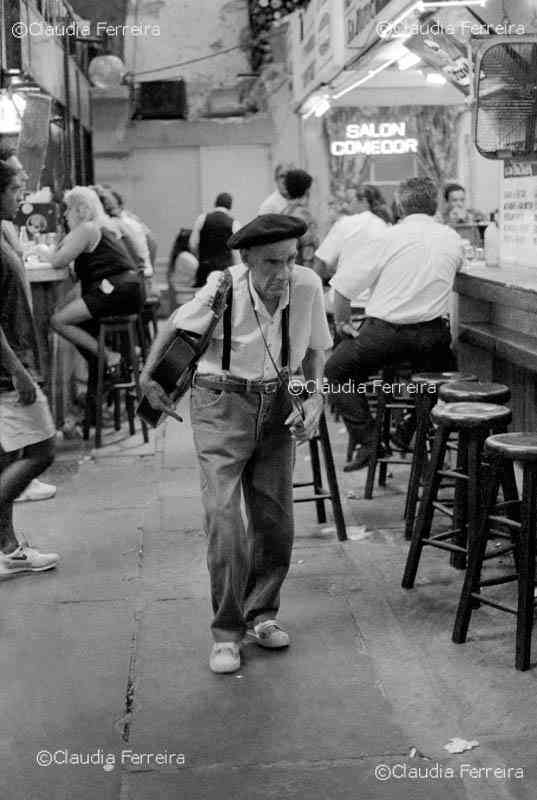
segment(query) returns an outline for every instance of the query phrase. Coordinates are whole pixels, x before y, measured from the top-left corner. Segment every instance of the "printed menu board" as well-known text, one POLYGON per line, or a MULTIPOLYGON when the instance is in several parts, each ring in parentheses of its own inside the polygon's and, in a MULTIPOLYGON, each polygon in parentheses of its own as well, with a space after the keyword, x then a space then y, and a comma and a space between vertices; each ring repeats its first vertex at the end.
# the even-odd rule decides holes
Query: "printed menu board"
POLYGON ((506 160, 504 164, 504 175, 502 191, 501 218, 500 227, 501 231, 500 256, 502 263, 537 268, 537 161, 514 161, 506 160))

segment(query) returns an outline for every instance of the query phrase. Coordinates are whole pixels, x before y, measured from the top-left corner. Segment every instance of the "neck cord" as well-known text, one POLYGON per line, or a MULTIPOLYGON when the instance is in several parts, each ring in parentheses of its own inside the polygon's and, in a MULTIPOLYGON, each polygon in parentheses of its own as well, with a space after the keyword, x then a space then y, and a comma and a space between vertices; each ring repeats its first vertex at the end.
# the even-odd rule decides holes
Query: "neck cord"
MULTIPOLYGON (((289 391, 289 377, 285 378, 282 372, 277 365, 273 357, 264 334, 256 308, 250 285, 250 280, 248 280, 248 289, 252 308, 259 330, 261 334, 265 349, 274 368, 281 386, 286 389, 288 395, 295 410, 299 413, 301 420, 305 420, 305 413, 301 401, 289 391)), ((291 283, 290 280, 288 284, 289 303, 288 307, 289 311, 288 319, 290 320, 291 303, 291 283)))

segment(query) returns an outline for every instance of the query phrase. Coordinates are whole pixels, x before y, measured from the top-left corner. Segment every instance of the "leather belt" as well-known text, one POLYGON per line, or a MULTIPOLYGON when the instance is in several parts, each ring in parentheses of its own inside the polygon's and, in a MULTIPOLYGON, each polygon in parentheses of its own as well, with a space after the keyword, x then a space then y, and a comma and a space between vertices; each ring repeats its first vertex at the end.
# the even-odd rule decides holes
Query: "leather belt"
POLYGON ((264 380, 249 380, 231 376, 222 376, 196 373, 192 382, 193 386, 198 386, 215 390, 242 393, 250 393, 273 394, 277 393, 281 386, 281 382, 277 379, 262 381, 264 380))

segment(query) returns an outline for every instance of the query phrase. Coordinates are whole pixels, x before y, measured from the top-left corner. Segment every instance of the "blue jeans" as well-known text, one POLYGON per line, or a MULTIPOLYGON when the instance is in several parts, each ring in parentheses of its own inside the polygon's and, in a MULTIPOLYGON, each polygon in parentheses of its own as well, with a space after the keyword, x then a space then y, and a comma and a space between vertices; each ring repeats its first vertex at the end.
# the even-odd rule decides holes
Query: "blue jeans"
POLYGON ((293 409, 284 388, 273 394, 243 393, 210 389, 194 385, 191 394, 191 421, 201 474, 201 486, 208 546, 208 562, 214 618, 211 627, 215 641, 240 641, 248 627, 276 616, 279 609, 280 589, 289 569, 294 533, 292 488, 293 446, 289 431, 283 422, 293 409), (241 497, 244 501, 247 520, 246 528, 241 513, 241 497))

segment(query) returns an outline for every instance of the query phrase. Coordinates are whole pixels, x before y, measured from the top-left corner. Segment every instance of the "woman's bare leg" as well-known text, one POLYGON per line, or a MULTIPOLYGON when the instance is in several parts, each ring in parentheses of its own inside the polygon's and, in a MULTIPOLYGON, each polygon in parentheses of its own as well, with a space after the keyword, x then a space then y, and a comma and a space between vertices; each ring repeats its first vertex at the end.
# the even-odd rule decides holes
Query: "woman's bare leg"
MULTIPOLYGON (((79 325, 93 319, 83 299, 76 299, 55 313, 51 319, 51 327, 61 336, 76 346, 88 352, 96 358, 98 355, 98 341, 79 325)), ((105 348, 106 363, 110 367, 115 366, 121 359, 120 353, 105 348)))

